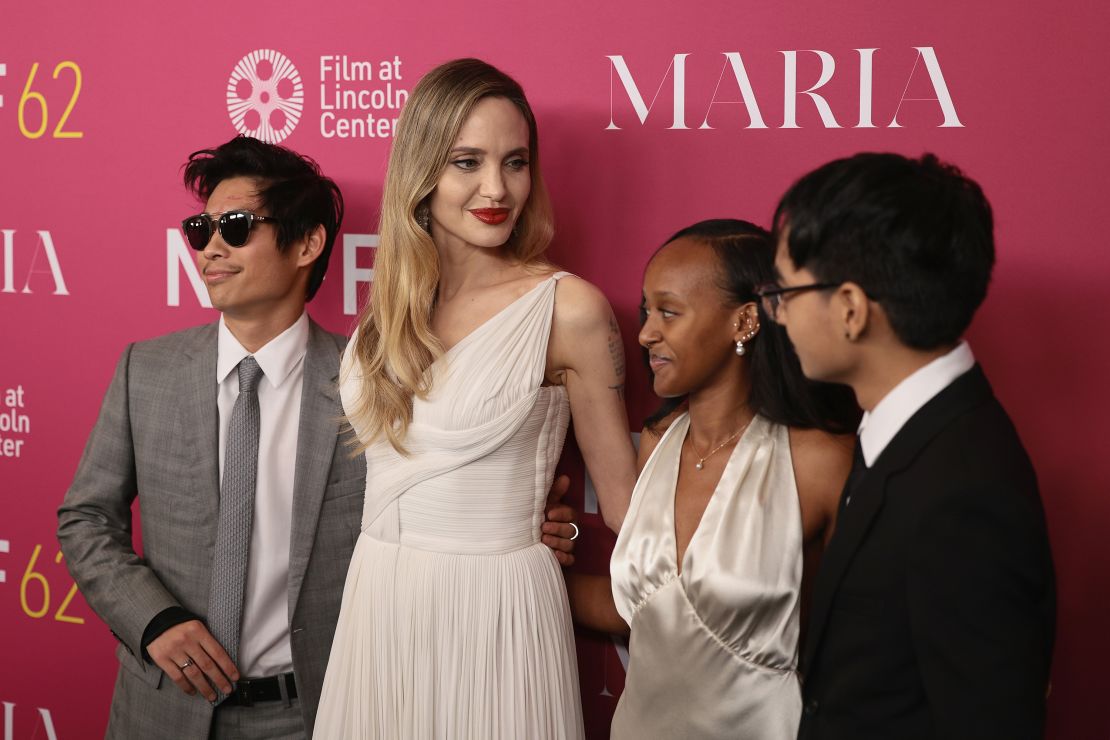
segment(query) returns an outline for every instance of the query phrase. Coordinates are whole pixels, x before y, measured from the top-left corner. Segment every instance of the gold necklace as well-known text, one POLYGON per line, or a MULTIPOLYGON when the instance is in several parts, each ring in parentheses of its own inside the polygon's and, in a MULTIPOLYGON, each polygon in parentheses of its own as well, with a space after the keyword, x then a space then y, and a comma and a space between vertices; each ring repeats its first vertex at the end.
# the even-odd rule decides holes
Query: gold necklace
POLYGON ((689 437, 692 449, 699 459, 695 466, 696 470, 702 470, 704 466, 704 462, 729 443, 741 435, 751 422, 750 418, 742 427, 720 444, 704 456, 701 455, 694 444, 692 436, 689 437))

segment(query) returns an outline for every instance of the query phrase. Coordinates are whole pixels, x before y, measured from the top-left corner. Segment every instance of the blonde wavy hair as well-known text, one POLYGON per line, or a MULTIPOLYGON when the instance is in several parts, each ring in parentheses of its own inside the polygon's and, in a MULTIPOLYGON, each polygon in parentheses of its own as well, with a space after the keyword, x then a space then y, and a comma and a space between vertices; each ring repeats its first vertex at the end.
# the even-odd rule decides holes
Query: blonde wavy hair
POLYGON ((405 454, 404 441, 411 420, 414 397, 426 398, 431 389, 427 369, 444 351, 430 327, 439 279, 438 255, 431 235, 418 223, 417 212, 428 209, 428 201, 447 164, 460 130, 475 105, 485 97, 503 97, 518 106, 529 128, 530 194, 508 242, 502 248, 507 257, 522 265, 543 263, 542 256, 554 233, 550 200, 541 175, 536 119, 520 85, 506 74, 479 59, 458 59, 439 66, 421 79, 403 108, 390 155, 383 193, 380 227, 380 244, 376 253, 370 298, 359 317, 352 368, 361 382, 354 408, 347 413, 348 421, 364 432, 359 452, 384 436, 395 449, 405 454))

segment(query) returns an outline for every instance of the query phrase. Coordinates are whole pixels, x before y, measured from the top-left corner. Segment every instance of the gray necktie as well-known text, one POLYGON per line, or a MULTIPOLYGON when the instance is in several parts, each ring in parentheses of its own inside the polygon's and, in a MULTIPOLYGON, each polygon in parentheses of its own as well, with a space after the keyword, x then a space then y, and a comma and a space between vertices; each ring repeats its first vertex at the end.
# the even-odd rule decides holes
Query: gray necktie
POLYGON ((259 449, 260 417, 257 387, 262 371, 253 356, 247 356, 238 364, 239 394, 233 408, 227 432, 218 519, 218 526, 209 602, 208 628, 238 667, 240 633, 251 535, 259 449))

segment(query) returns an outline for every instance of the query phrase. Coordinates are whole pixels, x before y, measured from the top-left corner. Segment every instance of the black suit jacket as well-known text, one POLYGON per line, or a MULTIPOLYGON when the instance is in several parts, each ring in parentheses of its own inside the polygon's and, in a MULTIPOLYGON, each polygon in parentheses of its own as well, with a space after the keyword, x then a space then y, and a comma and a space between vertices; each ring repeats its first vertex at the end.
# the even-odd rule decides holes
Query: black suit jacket
POLYGON ((908 421, 872 465, 842 498, 839 520, 818 572, 802 665, 804 708, 799 739, 912 740, 919 738, 1018 740, 1043 737, 1046 693, 1055 625, 1055 583, 1044 518, 1033 468, 1010 420, 995 398, 978 365, 933 398, 908 421))

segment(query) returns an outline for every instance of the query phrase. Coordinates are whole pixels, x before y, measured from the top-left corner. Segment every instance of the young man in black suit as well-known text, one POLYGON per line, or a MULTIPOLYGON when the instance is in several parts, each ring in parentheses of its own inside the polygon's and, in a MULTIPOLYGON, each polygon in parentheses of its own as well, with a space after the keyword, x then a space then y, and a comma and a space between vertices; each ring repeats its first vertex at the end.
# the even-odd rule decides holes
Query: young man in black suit
POLYGON ((761 290, 765 310, 788 330, 808 378, 851 385, 865 413, 859 430, 856 463, 841 500, 836 530, 827 548, 817 577, 803 654, 804 710, 799 736, 805 740, 953 738, 1014 740, 1043 737, 1055 617, 1054 573, 1034 470, 1018 436, 962 336, 984 298, 994 261, 992 210, 978 185, 930 154, 915 160, 892 154, 861 154, 827 164, 802 178, 784 195, 775 215, 779 285, 761 290))

